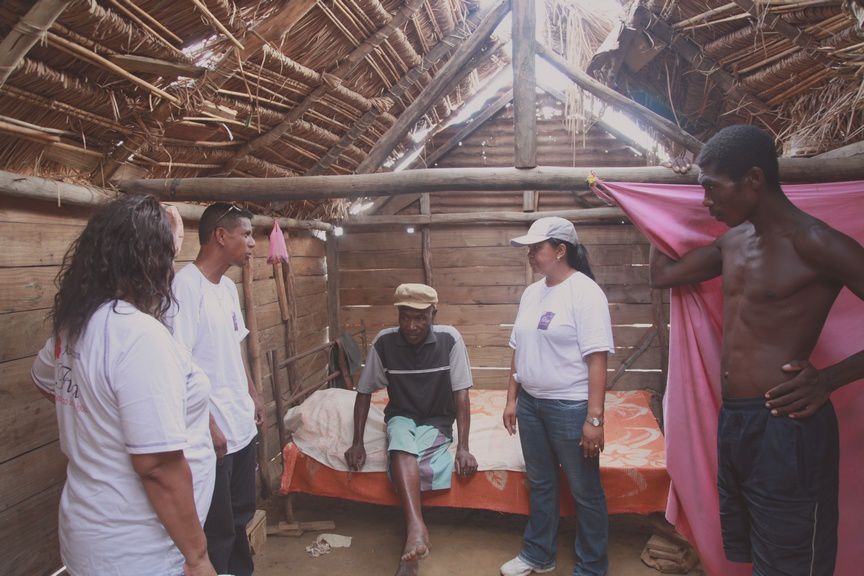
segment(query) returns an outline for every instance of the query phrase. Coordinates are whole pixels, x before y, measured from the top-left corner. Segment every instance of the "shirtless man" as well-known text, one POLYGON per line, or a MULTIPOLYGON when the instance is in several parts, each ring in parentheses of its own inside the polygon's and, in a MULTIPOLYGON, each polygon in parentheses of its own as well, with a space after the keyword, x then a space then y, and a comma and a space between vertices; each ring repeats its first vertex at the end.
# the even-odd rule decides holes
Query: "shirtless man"
POLYGON ((718 480, 722 534, 726 557, 733 562, 752 562, 754 576, 833 575, 837 546, 839 440, 835 413, 828 396, 839 388, 864 376, 864 349, 834 365, 817 370, 808 362, 835 298, 844 286, 864 300, 864 249, 856 241, 793 206, 780 188, 775 145, 769 135, 756 127, 739 125, 725 128, 708 141, 697 158, 705 205, 713 217, 729 226, 730 230, 710 245, 693 250, 677 261, 651 249, 651 286, 659 288, 698 283, 722 275, 724 299, 723 341, 721 358, 723 403, 718 424, 718 480))
POLYGON ((430 550, 428 530, 422 516, 421 491, 450 489, 454 463, 447 449, 452 442, 452 426, 455 419, 459 432, 455 460, 455 472, 465 478, 477 471, 477 461, 469 450, 470 407, 469 392, 472 381, 467 349, 459 332, 452 326, 434 325, 438 297, 434 288, 421 284, 402 284, 396 289, 394 305, 398 308, 398 327, 383 329, 374 340, 357 388, 354 410, 354 433, 352 446, 344 453, 349 469, 359 471, 365 463, 364 433, 373 391, 387 387, 389 399, 385 412, 389 474, 399 495, 406 523, 406 540, 396 576, 417 576, 419 561, 426 557, 430 550))

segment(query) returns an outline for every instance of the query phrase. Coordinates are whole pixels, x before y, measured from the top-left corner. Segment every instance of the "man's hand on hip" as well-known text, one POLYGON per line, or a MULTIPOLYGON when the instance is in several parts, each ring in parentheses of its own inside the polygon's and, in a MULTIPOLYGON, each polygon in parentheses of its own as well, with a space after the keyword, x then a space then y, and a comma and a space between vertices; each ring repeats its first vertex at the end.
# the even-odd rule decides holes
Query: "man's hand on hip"
POLYGON ((769 390, 765 395, 768 400, 766 405, 774 416, 788 416, 792 418, 805 418, 813 414, 828 401, 832 388, 825 378, 820 377, 820 372, 806 360, 789 362, 781 367, 785 373, 797 374, 789 380, 769 390))

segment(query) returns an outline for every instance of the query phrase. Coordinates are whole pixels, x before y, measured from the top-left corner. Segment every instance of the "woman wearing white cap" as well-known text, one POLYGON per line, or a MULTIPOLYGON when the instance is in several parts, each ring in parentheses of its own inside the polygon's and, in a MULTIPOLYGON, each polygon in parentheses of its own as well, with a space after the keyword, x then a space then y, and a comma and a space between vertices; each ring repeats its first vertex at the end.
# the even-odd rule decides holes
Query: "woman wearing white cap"
POLYGON ((576 505, 578 528, 575 549, 580 561, 573 571, 574 576, 602 576, 607 570, 608 515, 599 470, 599 455, 604 446, 603 419, 608 353, 614 351, 610 319, 606 297, 594 280, 584 247, 579 243, 573 223, 558 217, 547 217, 534 221, 527 234, 510 241, 513 246, 529 246, 528 259, 533 271, 546 277, 527 287, 522 296, 510 340, 514 353, 503 420, 508 433, 515 434, 518 425, 530 490, 530 513, 520 553, 501 567, 501 576, 526 576, 532 573, 545 573, 555 570, 556 541, 559 518, 559 464, 563 470, 576 505))

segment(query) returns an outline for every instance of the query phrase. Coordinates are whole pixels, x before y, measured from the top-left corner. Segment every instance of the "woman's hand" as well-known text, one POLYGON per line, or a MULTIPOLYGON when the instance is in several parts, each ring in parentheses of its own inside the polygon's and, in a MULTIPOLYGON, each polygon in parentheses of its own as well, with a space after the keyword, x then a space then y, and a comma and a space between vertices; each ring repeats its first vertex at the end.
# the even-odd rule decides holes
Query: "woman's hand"
POLYGON ((517 429, 516 408, 516 401, 508 400, 503 413, 503 423, 505 428, 511 436, 515 434, 517 429))
POLYGON ((583 425, 581 444, 584 458, 589 458, 598 457, 600 453, 604 448, 604 430, 603 426, 594 426, 586 421, 583 425))
POLYGON ((209 557, 205 554, 204 558, 198 562, 192 563, 186 561, 183 568, 184 576, 216 576, 217 574, 209 559, 209 557))

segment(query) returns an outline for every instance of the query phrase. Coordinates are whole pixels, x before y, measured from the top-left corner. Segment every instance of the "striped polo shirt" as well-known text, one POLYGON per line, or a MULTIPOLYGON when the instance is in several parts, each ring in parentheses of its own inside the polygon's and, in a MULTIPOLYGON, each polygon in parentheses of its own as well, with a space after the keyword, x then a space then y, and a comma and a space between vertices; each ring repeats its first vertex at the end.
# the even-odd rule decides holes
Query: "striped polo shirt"
POLYGON ((371 346, 357 389, 361 393, 371 393, 387 386, 389 399, 385 412, 385 422, 394 416, 404 416, 412 419, 418 424, 433 425, 451 433, 456 414, 452 392, 472 387, 472 380, 469 359, 463 339, 455 327, 444 325, 433 325, 422 345, 415 347, 406 342, 396 327, 385 329, 378 333, 371 346))

